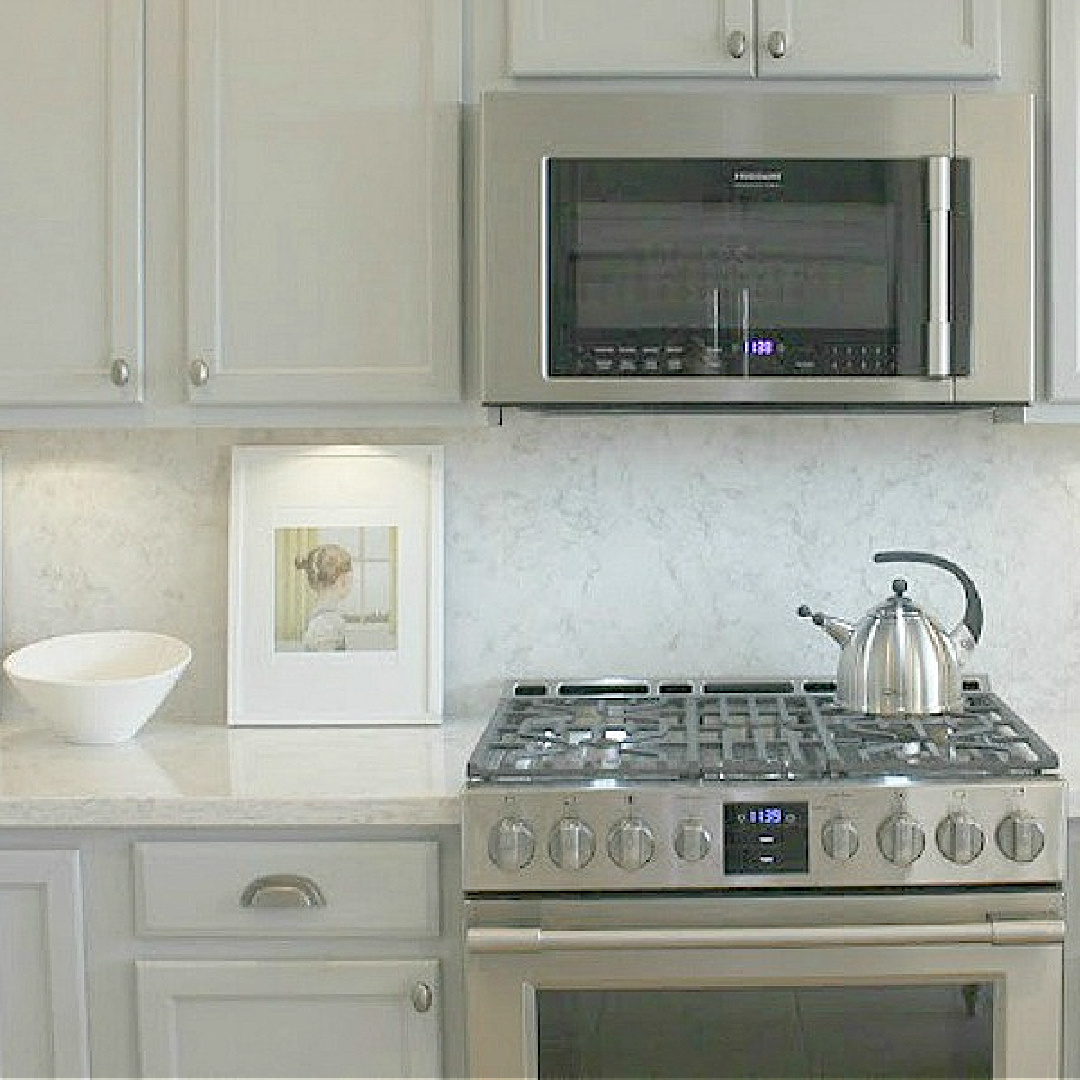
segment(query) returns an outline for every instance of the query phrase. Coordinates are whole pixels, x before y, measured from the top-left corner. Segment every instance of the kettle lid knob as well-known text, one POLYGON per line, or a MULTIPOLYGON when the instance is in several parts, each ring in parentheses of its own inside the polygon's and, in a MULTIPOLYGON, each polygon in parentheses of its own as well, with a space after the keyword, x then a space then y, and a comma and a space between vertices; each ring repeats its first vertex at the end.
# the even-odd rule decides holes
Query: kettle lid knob
POLYGON ((893 591, 897 597, 901 597, 908 588, 908 583, 905 579, 898 577, 893 580, 892 585, 893 591))

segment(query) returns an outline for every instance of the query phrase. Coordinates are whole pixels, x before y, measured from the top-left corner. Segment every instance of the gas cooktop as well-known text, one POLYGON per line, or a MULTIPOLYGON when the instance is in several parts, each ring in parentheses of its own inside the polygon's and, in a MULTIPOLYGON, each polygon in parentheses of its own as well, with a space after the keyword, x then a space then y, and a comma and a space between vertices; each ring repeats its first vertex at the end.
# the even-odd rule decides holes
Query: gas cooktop
POLYGON ((853 713, 837 705, 835 684, 825 681, 734 682, 671 680, 520 681, 509 687, 469 760, 463 811, 463 872, 467 893, 700 889, 845 889, 1027 885, 1059 887, 1064 873, 1065 788, 1053 750, 978 678, 965 682, 962 710, 954 714, 884 718, 853 713))
POLYGON ((977 678, 966 681, 962 713, 882 718, 849 712, 835 703, 835 684, 827 681, 725 682, 602 679, 594 681, 520 681, 510 687, 467 764, 468 781, 723 780, 797 780, 892 777, 940 779, 1034 776, 1057 768, 1058 758, 1039 736, 977 678))

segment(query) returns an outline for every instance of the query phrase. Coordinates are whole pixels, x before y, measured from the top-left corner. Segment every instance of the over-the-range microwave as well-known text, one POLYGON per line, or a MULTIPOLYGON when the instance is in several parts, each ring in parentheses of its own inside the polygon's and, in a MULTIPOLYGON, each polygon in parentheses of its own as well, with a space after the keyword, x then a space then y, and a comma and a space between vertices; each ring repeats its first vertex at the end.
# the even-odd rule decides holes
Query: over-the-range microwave
POLYGON ((479 254, 483 401, 492 406, 653 408, 946 407, 1026 404, 1033 400, 1036 345, 1036 220, 1033 100, 1028 94, 928 92, 916 95, 505 90, 482 99, 479 254))

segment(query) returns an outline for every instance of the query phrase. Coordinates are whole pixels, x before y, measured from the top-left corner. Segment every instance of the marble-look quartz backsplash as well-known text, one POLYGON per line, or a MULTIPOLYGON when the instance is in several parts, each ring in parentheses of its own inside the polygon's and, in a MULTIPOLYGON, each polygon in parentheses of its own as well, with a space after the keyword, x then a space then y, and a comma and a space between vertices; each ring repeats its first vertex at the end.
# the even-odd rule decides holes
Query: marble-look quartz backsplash
MULTIPOLYGON (((54 633, 125 626, 167 631, 191 641, 196 658, 164 710, 169 716, 221 724, 225 710, 229 476, 232 445, 259 442, 438 442, 445 446, 445 678, 447 711, 462 714, 488 711, 506 677, 544 675, 713 675, 738 677, 833 673, 838 648, 794 611, 801 601, 852 618, 888 595, 892 577, 903 572, 914 596, 952 626, 962 611, 962 594, 952 578, 933 568, 875 566, 869 556, 882 548, 920 548, 951 556, 971 573, 983 594, 987 626, 971 670, 988 673, 996 689, 1032 720, 1040 709, 1063 713, 1080 704, 1080 503, 1080 432, 1072 428, 994 424, 985 416, 543 416, 509 412, 502 426, 410 431, 256 432, 234 430, 14 432, 0 434, 3 463, 3 651, 54 633)), ((4 693, 6 715, 20 714, 11 692, 4 693)))

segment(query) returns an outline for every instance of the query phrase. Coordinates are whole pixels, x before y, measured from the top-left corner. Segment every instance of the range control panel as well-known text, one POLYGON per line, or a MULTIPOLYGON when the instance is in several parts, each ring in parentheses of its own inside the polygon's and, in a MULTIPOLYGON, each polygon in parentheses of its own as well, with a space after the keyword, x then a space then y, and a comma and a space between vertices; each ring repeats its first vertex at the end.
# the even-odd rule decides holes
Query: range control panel
POLYGON ((1065 877, 1065 783, 1056 775, 959 783, 953 781, 784 783, 775 794, 765 785, 674 783, 613 784, 607 787, 546 784, 481 783, 467 788, 463 811, 463 873, 466 892, 495 892, 795 887, 814 888, 1020 884, 1059 884, 1065 877))

